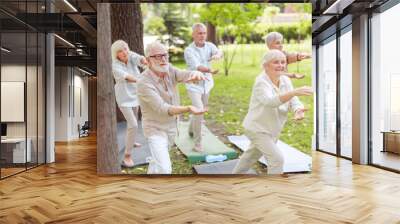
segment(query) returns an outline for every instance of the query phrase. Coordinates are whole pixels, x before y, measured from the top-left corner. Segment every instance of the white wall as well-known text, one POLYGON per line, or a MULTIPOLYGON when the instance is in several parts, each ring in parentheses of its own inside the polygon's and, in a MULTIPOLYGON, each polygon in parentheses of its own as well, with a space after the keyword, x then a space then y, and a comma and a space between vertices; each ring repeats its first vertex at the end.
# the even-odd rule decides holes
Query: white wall
MULTIPOLYGON (((1 67, 2 82, 24 82, 26 86, 26 98, 19 109, 22 114, 26 114, 26 121, 24 117, 22 122, 6 122, 7 126, 7 137, 12 138, 24 138, 26 134, 30 144, 29 147, 32 151, 33 162, 44 163, 45 155, 44 157, 45 141, 44 136, 45 134, 44 125, 45 127, 44 104, 45 95, 44 97, 44 75, 40 66, 33 66, 29 65, 27 66, 19 64, 3 64, 1 67), (35 161, 37 157, 40 161, 35 161), (26 107, 24 106, 26 101, 26 107)), ((8 113, 16 113, 12 108, 2 106, 1 111, 8 113)), ((20 94, 24 94, 24 90, 20 90, 20 94)), ((2 94, 2 98, 8 96, 2 94)), ((5 89, 1 89, 3 94, 7 94, 2 91, 5 89)))
POLYGON ((77 69, 69 67, 56 67, 56 80, 55 87, 56 85, 55 98, 55 127, 56 131, 55 136, 55 141, 68 141, 79 138, 78 124, 83 125, 88 119, 88 78, 85 76, 77 69), (81 105, 81 111, 78 109, 81 105))
POLYGON ((67 67, 56 67, 55 70, 55 141, 68 141, 68 118, 69 114, 68 109, 68 102, 69 98, 68 94, 69 90, 68 91, 69 82, 70 76, 69 78, 68 71, 69 71, 67 67))

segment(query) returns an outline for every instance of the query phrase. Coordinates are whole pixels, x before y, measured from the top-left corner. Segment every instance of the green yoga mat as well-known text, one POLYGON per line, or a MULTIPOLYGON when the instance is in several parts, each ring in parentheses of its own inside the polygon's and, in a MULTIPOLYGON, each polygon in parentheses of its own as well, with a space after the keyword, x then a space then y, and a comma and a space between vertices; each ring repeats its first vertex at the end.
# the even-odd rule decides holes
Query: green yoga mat
POLYGON ((203 152, 199 152, 193 151, 194 143, 193 138, 189 136, 188 132, 189 122, 179 122, 179 135, 176 136, 175 141, 176 145, 180 150, 188 159, 190 163, 196 163, 205 161, 205 157, 208 155, 216 155, 223 154, 227 156, 228 160, 237 158, 238 155, 236 151, 228 147, 223 143, 215 136, 211 133, 205 125, 202 125, 202 135, 203 133, 202 140, 203 152))

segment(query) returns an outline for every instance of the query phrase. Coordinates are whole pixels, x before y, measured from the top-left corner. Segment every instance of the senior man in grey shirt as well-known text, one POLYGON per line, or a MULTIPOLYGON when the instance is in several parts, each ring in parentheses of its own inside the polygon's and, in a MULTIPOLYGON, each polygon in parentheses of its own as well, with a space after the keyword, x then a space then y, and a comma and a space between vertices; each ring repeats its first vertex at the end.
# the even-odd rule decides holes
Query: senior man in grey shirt
POLYGON ((180 106, 179 97, 176 85, 180 82, 198 82, 206 79, 202 73, 197 71, 186 71, 180 70, 169 64, 168 53, 165 47, 157 41, 148 45, 145 50, 145 54, 148 64, 148 68, 143 72, 141 77, 137 84, 137 93, 142 113, 143 126, 144 134, 147 139, 151 153, 151 157, 149 161, 148 174, 172 174, 172 167, 169 154, 169 149, 173 144, 177 129, 178 115, 187 112, 197 115, 203 114, 206 110, 203 108, 198 108, 194 106, 180 106))
MULTIPOLYGON (((214 85, 214 83, 212 75, 216 74, 219 71, 211 69, 210 61, 222 58, 223 54, 213 43, 206 41, 207 34, 207 30, 205 25, 201 23, 197 23, 192 26, 192 34, 193 42, 184 50, 184 57, 189 70, 202 72, 208 79, 197 83, 186 84, 187 89, 193 105, 199 108, 207 108, 208 100, 210 92, 214 85)), ((194 151, 202 152, 203 151, 201 143, 201 124, 203 120, 203 115, 193 115, 190 120, 189 131, 189 135, 194 137, 194 151)))

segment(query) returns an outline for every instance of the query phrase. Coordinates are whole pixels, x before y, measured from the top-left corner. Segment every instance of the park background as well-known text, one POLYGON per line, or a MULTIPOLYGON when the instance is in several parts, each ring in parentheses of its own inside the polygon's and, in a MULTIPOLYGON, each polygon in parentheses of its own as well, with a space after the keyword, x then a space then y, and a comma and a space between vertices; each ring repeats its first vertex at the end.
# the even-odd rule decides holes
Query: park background
MULTIPOLYGON (((192 42, 191 33, 191 25, 197 22, 201 22, 207 25, 208 35, 208 40, 216 44, 224 53, 224 59, 213 63, 212 67, 219 70, 218 74, 214 76, 215 84, 209 100, 209 112, 205 114, 206 125, 221 141, 233 148, 240 154, 242 153, 227 141, 226 136, 244 134, 242 122, 248 110, 249 102, 254 81, 261 71, 260 63, 262 57, 267 51, 264 38, 269 32, 276 31, 284 35, 284 50, 288 52, 306 52, 311 54, 311 4, 293 3, 235 3, 229 4, 223 3, 194 3, 188 4, 176 3, 140 4, 140 18, 143 23, 143 48, 147 44, 154 41, 160 41, 168 47, 170 56, 170 62, 175 66, 182 69, 186 69, 183 54, 184 48, 192 42)), ((313 131, 313 97, 299 97, 308 110, 304 120, 300 122, 293 121, 291 112, 280 139, 280 140, 310 155, 313 131)), ((289 65, 289 72, 305 74, 305 79, 291 79, 295 88, 306 85, 311 86, 311 59, 289 65)), ((189 174, 193 173, 192 165, 175 146, 170 152, 174 174, 189 174)), ((148 165, 122 170, 123 173, 134 174, 145 174, 148 165)), ((182 105, 190 105, 191 103, 183 84, 179 84, 182 105)), ((258 173, 266 173, 266 168, 258 163, 255 168, 258 173)), ((180 120, 188 120, 189 116, 185 114, 180 120)))

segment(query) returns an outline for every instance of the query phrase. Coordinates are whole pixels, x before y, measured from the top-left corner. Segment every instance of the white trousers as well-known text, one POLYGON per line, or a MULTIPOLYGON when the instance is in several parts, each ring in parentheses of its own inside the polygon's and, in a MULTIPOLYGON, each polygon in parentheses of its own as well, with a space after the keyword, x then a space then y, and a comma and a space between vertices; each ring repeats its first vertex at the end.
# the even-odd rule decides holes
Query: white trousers
POLYGON ((170 159, 169 150, 172 146, 174 144, 174 140, 176 131, 172 130, 168 132, 163 132, 162 134, 152 135, 146 139, 147 140, 151 154, 151 158, 147 158, 149 163, 147 174, 172 174, 172 164, 170 159))
POLYGON ((124 116, 127 122, 126 136, 125 139, 125 155, 131 155, 134 145, 135 141, 135 137, 138 131, 138 124, 136 116, 137 116, 137 112, 138 108, 136 107, 119 107, 120 110, 124 116))
POLYGON ((246 174, 253 164, 257 162, 261 156, 265 157, 268 163, 268 167, 267 170, 268 174, 282 174, 283 172, 284 157, 281 151, 276 144, 278 139, 274 138, 267 134, 263 133, 246 132, 246 136, 251 140, 250 148, 242 154, 239 161, 236 165, 233 171, 234 174, 246 174))
MULTIPOLYGON (((194 134, 193 135, 193 139, 195 144, 200 144, 201 142, 202 137, 201 132, 202 122, 204 118, 203 114, 201 115, 192 115, 190 120, 189 127, 189 132, 194 134)), ((209 94, 203 94, 190 91, 188 91, 188 95, 190 96, 192 103, 192 105, 198 108, 203 109, 208 103, 209 94)))

